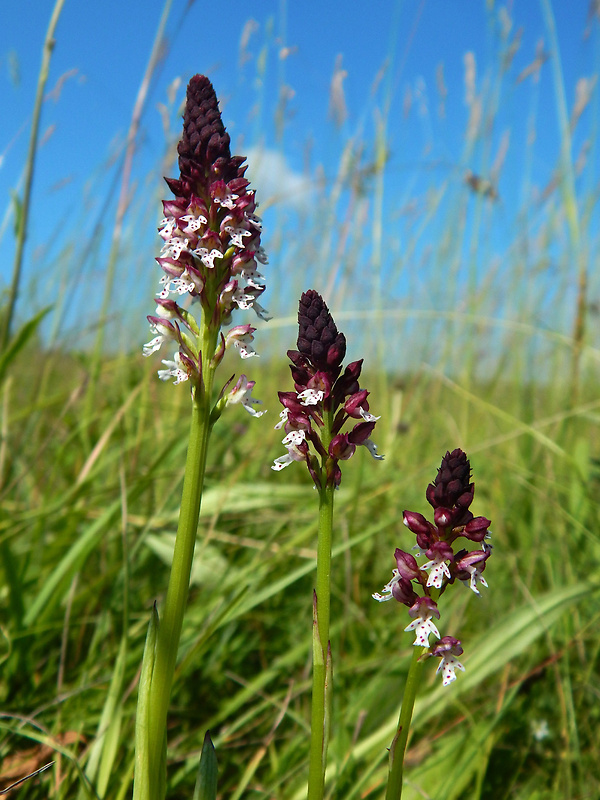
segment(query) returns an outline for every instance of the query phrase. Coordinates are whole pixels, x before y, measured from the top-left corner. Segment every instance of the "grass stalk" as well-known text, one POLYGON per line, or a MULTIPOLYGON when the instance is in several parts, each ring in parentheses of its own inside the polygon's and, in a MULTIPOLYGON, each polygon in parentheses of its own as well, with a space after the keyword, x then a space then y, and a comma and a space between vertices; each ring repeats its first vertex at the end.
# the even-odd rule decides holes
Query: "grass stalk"
MULTIPOLYGON (((128 133, 117 206, 106 270, 103 299, 99 318, 104 321, 108 317, 117 265, 121 252, 121 243, 125 216, 129 207, 131 196, 130 186, 134 155, 136 151, 141 120, 149 91, 151 80, 160 61, 165 55, 165 31, 173 0, 166 0, 163 9, 146 69, 143 76, 134 105, 128 133)), ((100 372, 106 324, 99 324, 91 362, 91 371, 87 394, 86 418, 90 419, 95 401, 96 388, 100 372)))
POLYGON ((573 325, 573 345, 571 367, 571 404, 576 404, 579 395, 580 383, 581 358, 586 325, 588 280, 586 261, 582 256, 580 245, 580 228, 578 206, 572 157, 572 137, 564 85, 564 79, 561 62, 555 19, 550 0, 541 0, 541 5, 550 42, 557 108, 557 115, 560 134, 560 188, 571 248, 572 260, 578 269, 575 315, 573 325))
POLYGON ((22 201, 16 205, 16 245, 11 284, 6 308, 0 320, 0 352, 4 352, 9 340, 11 328, 20 286, 24 251, 30 210, 34 171, 37 153, 40 120, 44 94, 49 72, 49 66, 55 43, 54 34, 65 0, 56 0, 43 44, 42 55, 42 63, 39 71, 25 171, 22 201))

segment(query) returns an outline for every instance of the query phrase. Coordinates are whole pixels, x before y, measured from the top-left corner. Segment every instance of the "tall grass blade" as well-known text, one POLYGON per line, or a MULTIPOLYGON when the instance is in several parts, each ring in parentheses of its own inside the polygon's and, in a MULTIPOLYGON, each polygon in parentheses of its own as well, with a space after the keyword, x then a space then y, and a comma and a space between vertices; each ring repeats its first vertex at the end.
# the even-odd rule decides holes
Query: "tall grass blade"
POLYGON ((0 351, 0 386, 6 375, 7 370, 18 354, 37 331, 42 320, 50 310, 50 307, 46 307, 25 323, 12 338, 5 348, 0 351))
POLYGON ((3 311, 0 321, 0 352, 4 351, 9 341, 12 322, 20 286, 23 258, 29 215, 35 162, 37 153, 40 120, 45 88, 47 82, 51 57, 55 45, 54 34, 65 0, 56 0, 44 41, 41 65, 38 80, 24 180, 23 200, 18 204, 17 223, 17 237, 12 279, 7 306, 3 311))
POLYGON ((109 688, 95 739, 91 748, 89 757, 85 772, 91 782, 96 784, 96 790, 101 798, 105 797, 119 745, 123 711, 122 704, 122 695, 127 653, 127 637, 125 632, 122 637, 109 688))

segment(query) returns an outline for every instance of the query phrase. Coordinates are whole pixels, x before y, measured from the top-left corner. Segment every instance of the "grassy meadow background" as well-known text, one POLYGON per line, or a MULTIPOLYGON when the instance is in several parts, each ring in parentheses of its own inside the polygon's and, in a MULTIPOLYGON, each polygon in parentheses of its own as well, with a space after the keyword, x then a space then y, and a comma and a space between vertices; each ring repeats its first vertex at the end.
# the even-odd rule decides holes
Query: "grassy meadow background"
MULTIPOLYGON (((328 162, 312 161, 307 140, 305 168, 283 189, 272 178, 295 141, 292 94, 284 80, 277 8, 247 60, 247 39, 228 45, 253 78, 244 97, 273 130, 273 147, 266 147, 256 117, 234 121, 221 103, 236 152, 246 153, 265 222, 263 240, 270 259, 264 303, 275 317, 255 337, 262 358, 243 363, 269 413, 259 421, 230 408, 213 431, 190 598, 172 701, 168 749, 170 798, 193 798, 199 751, 208 728, 218 749, 220 797, 294 800, 305 795, 317 497, 300 464, 276 475, 269 466, 282 452, 277 391, 292 389, 284 352, 295 344, 295 311, 299 292, 312 287, 323 293, 349 343, 349 358, 363 358, 382 464, 362 453, 345 465, 336 504, 332 609, 335 717, 330 753, 330 797, 342 800, 383 797, 389 746, 412 650, 405 608, 370 599, 390 579, 394 548, 413 545, 401 521, 404 508, 427 514, 425 490, 446 450, 461 446, 471 459, 476 489, 473 511, 491 518, 494 548, 481 598, 455 590, 442 599, 442 631, 462 639, 466 671, 445 691, 431 668, 417 706, 408 756, 406 798, 577 799, 600 797, 599 559, 600 418, 598 258, 598 120, 597 73, 565 86, 552 7, 541 2, 546 29, 544 48, 522 55, 518 28, 504 7, 486 4, 497 60, 485 73, 463 52, 464 95, 445 98, 442 79, 431 115, 462 114, 462 138, 448 156, 404 164, 389 109, 404 104, 404 116, 419 115, 419 94, 396 91, 389 64, 405 52, 401 31, 365 105, 368 111, 348 119, 341 62, 335 65, 314 132, 328 140, 328 162), (512 135, 504 113, 519 86, 528 135, 512 135), (551 118, 559 134, 555 150, 540 170, 535 142, 551 118), (539 103, 540 80, 552 89, 553 106, 539 103)), ((158 359, 140 357, 158 279, 156 227, 166 191, 161 175, 176 175, 175 152, 187 74, 175 75, 157 113, 139 125, 146 94, 168 46, 159 27, 127 131, 116 131, 111 154, 90 155, 85 192, 68 214, 54 215, 52 200, 32 190, 27 240, 11 332, 0 367, 0 789, 54 759, 55 767, 17 790, 26 798, 126 798, 131 794, 134 719, 139 669, 150 609, 163 598, 180 497, 190 406, 188 389, 158 382, 158 359), (151 122, 163 138, 163 158, 145 166, 142 138, 151 122)), ((15 227, 27 212, 26 181, 19 179, 5 205, 1 234, 18 262, 15 227)), ((14 262, 4 263, 3 318, 9 313, 14 262)), ((43 126, 30 154, 37 164, 45 158, 43 126)), ((600 50, 594 4, 586 33, 600 50)), ((222 382, 242 366, 232 358, 220 371, 222 382)), ((59 92, 51 115, 61 117, 59 92)), ((63 76, 52 73, 47 91, 63 76)))

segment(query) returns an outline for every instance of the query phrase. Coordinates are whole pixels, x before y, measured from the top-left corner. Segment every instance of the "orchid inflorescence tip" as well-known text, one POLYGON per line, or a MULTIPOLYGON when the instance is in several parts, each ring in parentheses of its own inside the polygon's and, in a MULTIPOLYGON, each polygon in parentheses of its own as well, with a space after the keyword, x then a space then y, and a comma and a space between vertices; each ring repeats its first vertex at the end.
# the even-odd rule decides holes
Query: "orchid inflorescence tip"
POLYGON ((289 350, 290 367, 294 383, 294 391, 279 392, 279 398, 283 408, 276 429, 284 429, 286 434, 282 441, 288 453, 275 459, 272 469, 279 471, 295 461, 305 462, 316 487, 339 486, 341 479, 340 462, 353 457, 357 446, 364 445, 376 460, 383 459, 370 437, 379 418, 370 413, 368 399, 369 392, 360 388, 358 380, 362 369, 362 360, 353 362, 341 370, 346 351, 346 340, 344 334, 339 332, 326 304, 320 294, 311 289, 301 295, 298 314, 299 330, 296 350, 289 350), (357 421, 351 430, 343 432, 343 428, 349 420, 357 421))
POLYGON ((447 588, 458 580, 480 597, 479 586, 488 587, 483 572, 492 551, 488 518, 474 516, 470 509, 474 494, 470 463, 462 449, 456 449, 443 457, 436 479, 426 489, 426 498, 433 509, 434 524, 419 513, 405 510, 403 514, 403 523, 416 537, 417 556, 423 554, 428 560, 419 566, 415 556, 399 548, 395 549, 396 568, 391 579, 380 593, 374 593, 373 598, 379 602, 395 599, 409 608, 408 613, 412 620, 404 630, 415 632, 414 645, 430 649, 427 655, 442 658, 437 671, 442 673, 444 686, 456 680, 455 669, 465 670, 457 658, 463 651, 460 641, 451 636, 441 636, 434 620, 441 619, 437 601, 447 588), (456 542, 462 539, 477 543, 481 548, 455 550, 456 542), (432 634, 439 640, 430 647, 429 638, 432 634))

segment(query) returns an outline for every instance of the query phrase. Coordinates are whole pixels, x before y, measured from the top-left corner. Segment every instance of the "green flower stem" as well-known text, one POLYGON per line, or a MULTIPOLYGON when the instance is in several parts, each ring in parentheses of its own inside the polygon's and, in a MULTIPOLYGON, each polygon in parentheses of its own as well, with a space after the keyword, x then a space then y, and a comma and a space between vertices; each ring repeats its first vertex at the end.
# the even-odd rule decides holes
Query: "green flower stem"
POLYGON ((385 800, 400 800, 402 792, 403 766, 407 743, 416 695, 418 690, 425 661, 419 661, 420 656, 427 651, 427 648, 414 647, 412 659, 406 682, 397 731, 390 748, 389 761, 390 768, 388 778, 385 800))
MULTIPOLYGON (((210 430, 211 397, 214 378, 214 368, 205 354, 214 354, 218 332, 205 328, 201 332, 201 351, 203 355, 203 381, 193 400, 191 426, 178 527, 166 599, 159 622, 154 657, 154 664, 147 703, 148 709, 148 760, 145 766, 148 773, 148 778, 141 777, 141 784, 159 788, 157 792, 152 788, 151 800, 162 800, 165 796, 166 740, 167 715, 184 615, 187 603, 190 576, 196 539, 210 430)), ((148 796, 134 790, 134 800, 150 800, 148 796)))
POLYGON ((315 618, 313 626, 313 676, 310 755, 309 764, 308 800, 322 800, 324 793, 324 784, 329 721, 327 709, 331 685, 327 686, 326 677, 330 619, 330 601, 331 547, 333 516, 333 487, 327 485, 320 493, 319 526, 317 552, 317 569, 315 611, 315 618))
MULTIPOLYGON (((315 613, 313 625, 313 674, 310 751, 309 761, 308 800, 322 800, 324 793, 324 785, 330 722, 331 692, 331 670, 329 646, 331 575, 331 548, 333 521, 334 487, 326 482, 326 463, 322 465, 322 479, 326 485, 320 490, 319 523, 317 550, 317 568, 315 606, 315 613)), ((323 447, 328 448, 332 420, 330 415, 324 419, 325 425, 322 434, 323 447)))

